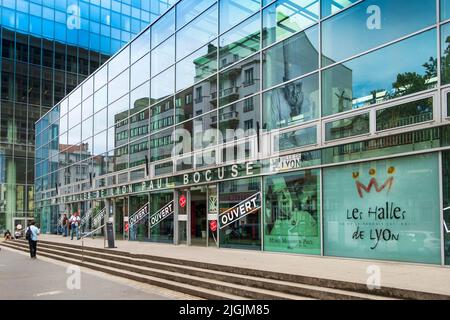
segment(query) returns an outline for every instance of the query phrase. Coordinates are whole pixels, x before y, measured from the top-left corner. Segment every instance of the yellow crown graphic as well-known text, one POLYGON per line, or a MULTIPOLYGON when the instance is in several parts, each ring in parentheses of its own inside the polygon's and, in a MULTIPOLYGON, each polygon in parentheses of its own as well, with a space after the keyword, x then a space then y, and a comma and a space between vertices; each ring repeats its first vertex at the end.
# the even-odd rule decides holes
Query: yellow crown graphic
POLYGON ((353 172, 353 178, 355 182, 358 194, 363 199, 363 191, 370 193, 374 189, 378 193, 379 193, 386 189, 388 195, 393 185, 394 179, 395 167, 390 166, 387 171, 388 175, 387 180, 380 186, 376 178, 376 169, 372 168, 368 171, 371 178, 368 184, 366 185, 359 181, 359 176, 360 176, 359 172, 353 172))

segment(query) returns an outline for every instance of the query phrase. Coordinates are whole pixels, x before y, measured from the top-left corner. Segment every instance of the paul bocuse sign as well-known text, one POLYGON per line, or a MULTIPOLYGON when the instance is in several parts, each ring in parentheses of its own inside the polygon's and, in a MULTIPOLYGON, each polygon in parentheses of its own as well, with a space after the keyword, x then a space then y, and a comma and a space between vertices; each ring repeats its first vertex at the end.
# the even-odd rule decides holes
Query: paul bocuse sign
POLYGON ((406 261, 426 263, 440 263, 440 227, 438 161, 437 154, 426 155, 386 160, 324 169, 324 250, 326 255, 406 261))

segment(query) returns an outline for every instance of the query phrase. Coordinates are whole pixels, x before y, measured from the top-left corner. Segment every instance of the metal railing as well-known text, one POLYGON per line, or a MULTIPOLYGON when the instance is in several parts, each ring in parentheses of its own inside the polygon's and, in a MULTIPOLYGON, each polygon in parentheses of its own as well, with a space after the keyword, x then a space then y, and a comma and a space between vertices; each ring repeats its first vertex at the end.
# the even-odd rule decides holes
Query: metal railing
MULTIPOLYGON (((103 224, 103 225, 99 227, 94 230, 93 230, 86 234, 81 237, 82 249, 82 257, 81 261, 83 264, 84 260, 84 238, 88 237, 89 236, 95 232, 101 229, 102 228, 104 228, 106 224, 103 224)), ((103 237, 104 237, 104 248, 106 248, 106 232, 103 237)))

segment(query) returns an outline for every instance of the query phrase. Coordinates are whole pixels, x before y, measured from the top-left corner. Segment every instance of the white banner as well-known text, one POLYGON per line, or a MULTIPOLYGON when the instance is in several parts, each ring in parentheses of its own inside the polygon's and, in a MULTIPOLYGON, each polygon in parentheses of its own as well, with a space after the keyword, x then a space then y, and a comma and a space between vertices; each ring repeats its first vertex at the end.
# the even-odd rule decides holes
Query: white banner
POLYGON ((147 203, 132 215, 128 218, 129 224, 130 228, 131 227, 140 221, 148 215, 148 203, 149 205, 148 201, 147 203))
POLYGON ((255 194, 229 209, 219 215, 220 229, 221 229, 241 219, 247 215, 261 208, 261 191, 255 194), (259 204, 256 203, 259 201, 259 204))
POLYGON ((174 201, 172 200, 162 208, 150 217, 150 228, 152 228, 168 217, 174 213, 174 201))

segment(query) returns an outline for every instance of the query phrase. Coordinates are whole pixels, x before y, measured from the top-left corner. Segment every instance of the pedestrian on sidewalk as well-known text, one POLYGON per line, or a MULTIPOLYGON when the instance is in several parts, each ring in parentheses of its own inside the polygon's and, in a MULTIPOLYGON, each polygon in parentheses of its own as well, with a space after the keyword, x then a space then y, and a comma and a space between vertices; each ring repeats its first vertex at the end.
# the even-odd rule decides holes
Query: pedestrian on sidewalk
POLYGON ((80 220, 81 220, 76 211, 75 213, 73 213, 70 219, 69 219, 71 231, 71 240, 73 240, 74 234, 75 232, 77 240, 79 240, 79 230, 80 220))
POLYGON ((9 230, 5 230, 7 231, 4 233, 4 239, 7 240, 11 240, 12 236, 11 237, 11 232, 9 230))
POLYGON ((26 231, 26 238, 29 242, 30 255, 31 259, 36 259, 37 246, 38 236, 40 234, 40 230, 35 226, 35 222, 33 221, 32 220, 29 226, 26 231))
POLYGON ((67 215, 68 214, 64 213, 62 221, 63 231, 63 237, 67 237, 68 233, 68 220, 67 215))

